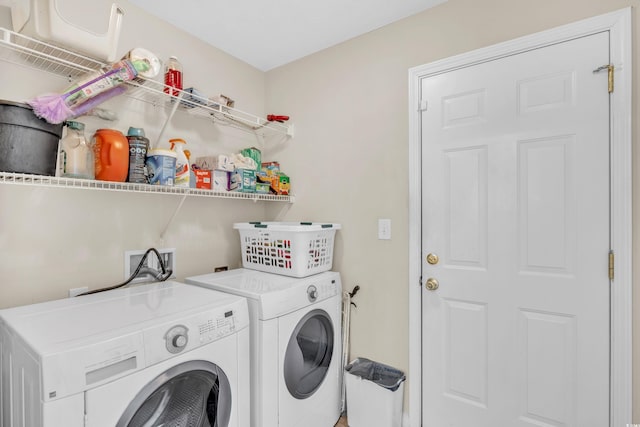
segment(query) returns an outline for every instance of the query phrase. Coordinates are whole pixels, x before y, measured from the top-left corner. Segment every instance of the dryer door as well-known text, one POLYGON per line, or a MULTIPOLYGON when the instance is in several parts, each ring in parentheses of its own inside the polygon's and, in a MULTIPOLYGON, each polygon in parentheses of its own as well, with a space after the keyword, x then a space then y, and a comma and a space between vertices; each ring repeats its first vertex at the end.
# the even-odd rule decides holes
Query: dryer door
POLYGON ((299 321, 292 334, 288 343, 284 359, 283 370, 285 383, 292 396, 298 399, 305 399, 314 394, 316 390, 320 387, 328 372, 333 352, 334 338, 334 329, 330 317, 324 310, 316 309, 308 313, 299 321))
POLYGON ((228 378, 218 366, 210 362, 198 360, 186 362, 175 366, 158 376, 143 388, 127 408, 118 422, 116 427, 154 427, 158 426, 173 427, 183 426, 204 427, 228 427, 231 410, 231 391, 228 378))

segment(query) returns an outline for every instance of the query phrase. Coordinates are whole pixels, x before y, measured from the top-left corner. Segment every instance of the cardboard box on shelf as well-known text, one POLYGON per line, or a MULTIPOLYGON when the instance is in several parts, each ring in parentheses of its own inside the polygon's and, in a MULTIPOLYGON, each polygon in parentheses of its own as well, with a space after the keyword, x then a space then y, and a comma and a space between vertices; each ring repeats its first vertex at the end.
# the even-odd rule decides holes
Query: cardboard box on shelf
POLYGON ((271 161, 273 162, 263 162, 261 165, 261 170, 266 172, 268 176, 269 175, 273 175, 280 171, 280 166, 279 162, 275 161, 271 161))
POLYGON ((230 181, 232 190, 236 191, 245 192, 256 192, 256 171, 249 169, 235 169, 231 174, 230 181))
POLYGON ((256 193, 261 194, 269 194, 270 192, 270 183, 256 182, 256 193))
POLYGON ((231 172, 223 170, 213 170, 213 177, 212 181, 213 191, 231 191, 230 185, 230 181, 229 176, 231 172))
POLYGON ((290 179, 285 173, 280 172, 276 175, 272 176, 271 187, 271 191, 278 195, 288 195, 290 188, 290 179))
POLYGON ((228 156, 220 154, 215 156, 204 156, 196 158, 195 164, 198 168, 208 170, 218 170, 233 171, 234 167, 230 160, 228 156))
POLYGON ((195 169, 191 171, 193 172, 195 179, 195 188, 200 189, 205 189, 212 190, 212 170, 195 169))

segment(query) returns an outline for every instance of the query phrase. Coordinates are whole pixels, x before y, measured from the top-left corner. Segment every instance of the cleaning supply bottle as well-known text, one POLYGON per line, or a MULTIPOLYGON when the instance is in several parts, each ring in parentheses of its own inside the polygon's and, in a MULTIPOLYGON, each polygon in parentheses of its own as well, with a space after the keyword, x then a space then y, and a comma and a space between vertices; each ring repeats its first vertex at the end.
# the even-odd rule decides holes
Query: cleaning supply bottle
POLYGON ((149 148, 149 141, 145 136, 144 130, 141 128, 129 127, 127 134, 127 138, 129 146, 129 168, 127 182, 138 183, 148 183, 148 173, 146 169, 146 162, 147 152, 149 148))
POLYGON ((175 186, 184 187, 189 187, 190 179, 190 172, 191 168, 189 164, 189 160, 186 155, 184 151, 184 146, 187 142, 182 139, 176 138, 169 141, 171 145, 171 149, 176 153, 176 163, 175 186))
POLYGON ((119 131, 115 129, 97 129, 93 137, 93 145, 95 160, 95 179, 100 180, 116 182, 125 182, 129 171, 129 146, 127 138, 119 131))
POLYGON ((67 177, 89 179, 94 179, 94 157, 93 148, 86 139, 84 132, 85 126, 83 123, 75 121, 66 121, 67 131, 66 135, 60 142, 60 148, 62 176, 67 177))

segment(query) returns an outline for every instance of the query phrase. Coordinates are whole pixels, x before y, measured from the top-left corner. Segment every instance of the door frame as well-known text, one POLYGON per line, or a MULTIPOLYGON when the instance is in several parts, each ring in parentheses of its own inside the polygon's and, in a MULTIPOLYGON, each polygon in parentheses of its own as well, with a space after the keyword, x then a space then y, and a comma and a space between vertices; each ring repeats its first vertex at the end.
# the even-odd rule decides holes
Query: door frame
POLYGON ((424 109, 420 94, 420 83, 421 79, 465 67, 561 42, 605 31, 610 31, 610 61, 615 67, 615 89, 611 96, 610 124, 611 152, 610 162, 611 192, 611 248, 615 254, 615 278, 612 282, 610 306, 611 331, 610 364, 610 426, 623 426, 632 422, 632 118, 632 94, 631 7, 623 9, 441 60, 409 69, 409 295, 409 370, 410 374, 408 407, 410 427, 422 427, 422 300, 421 277, 422 266, 421 199, 422 190, 421 163, 421 113, 424 109))

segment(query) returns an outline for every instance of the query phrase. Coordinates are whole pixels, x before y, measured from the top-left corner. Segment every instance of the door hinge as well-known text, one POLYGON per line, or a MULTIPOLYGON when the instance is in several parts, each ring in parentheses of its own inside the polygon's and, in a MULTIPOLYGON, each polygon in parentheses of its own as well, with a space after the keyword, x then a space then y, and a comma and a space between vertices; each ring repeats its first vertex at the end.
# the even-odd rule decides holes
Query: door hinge
POLYGON ((427 110, 428 104, 427 100, 423 100, 425 99, 419 101, 418 111, 423 111, 427 110))
POLYGON ((608 271, 609 279, 612 280, 614 279, 615 261, 614 251, 610 251, 608 257, 608 271))
POLYGON ((609 64, 598 67, 597 69, 593 70, 593 73, 598 73, 606 70, 608 74, 608 91, 609 93, 613 93, 614 89, 614 73, 615 69, 614 65, 609 64))

